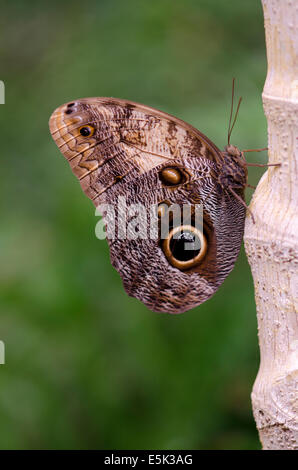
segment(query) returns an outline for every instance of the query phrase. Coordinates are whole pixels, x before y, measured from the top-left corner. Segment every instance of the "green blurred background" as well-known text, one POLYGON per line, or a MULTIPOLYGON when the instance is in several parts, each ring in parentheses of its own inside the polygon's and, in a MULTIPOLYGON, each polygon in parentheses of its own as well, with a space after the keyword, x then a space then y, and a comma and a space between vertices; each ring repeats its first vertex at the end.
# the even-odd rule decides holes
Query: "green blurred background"
MULTIPOLYGON (((0 449, 75 448, 132 449, 260 449, 249 397, 259 363, 255 306, 251 274, 243 250, 233 272, 215 296, 202 306, 178 316, 154 313, 124 293, 119 275, 111 266, 106 242, 97 240, 94 231, 97 220, 92 203, 87 198, 49 135, 48 120, 53 109, 66 101, 89 96, 112 96, 145 103, 176 115, 197 127, 221 148, 226 144, 232 79, 236 77, 236 96, 243 95, 243 102, 231 142, 242 148, 266 147, 267 137, 261 99, 266 70, 263 18, 260 0, 147 0, 91 0, 87 2, 75 1, 1 1, 0 79, 6 84, 6 104, 0 106, 1 164, 1 294, 0 339, 6 344, 6 364, 0 367, 0 449)), ((250 170, 249 182, 255 185, 261 175, 260 170, 250 170)), ((266 155, 248 153, 250 161, 265 161, 266 155)))

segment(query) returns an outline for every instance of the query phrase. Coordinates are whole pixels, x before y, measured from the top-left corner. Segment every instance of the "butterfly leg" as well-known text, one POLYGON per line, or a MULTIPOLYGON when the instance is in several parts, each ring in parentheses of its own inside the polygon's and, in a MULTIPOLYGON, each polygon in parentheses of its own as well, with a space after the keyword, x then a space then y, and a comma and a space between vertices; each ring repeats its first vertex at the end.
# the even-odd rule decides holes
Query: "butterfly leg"
POLYGON ((252 163, 248 163, 245 159, 243 154, 249 152, 259 152, 268 150, 268 148, 262 148, 260 149, 250 149, 242 150, 241 153, 245 162, 246 166, 257 167, 262 167, 277 166, 281 166, 281 163, 270 163, 264 164, 252 163))
POLYGON ((227 188, 230 193, 244 206, 251 215, 253 223, 255 224, 255 221, 254 216, 251 210, 250 209, 239 195, 230 187, 227 188))
POLYGON ((257 152, 266 151, 268 150, 268 146, 267 148, 252 149, 248 149, 242 150, 243 153, 252 152, 257 152))
POLYGON ((262 167, 277 166, 281 166, 281 163, 263 164, 251 163, 247 163, 246 161, 246 166, 255 167, 262 167))

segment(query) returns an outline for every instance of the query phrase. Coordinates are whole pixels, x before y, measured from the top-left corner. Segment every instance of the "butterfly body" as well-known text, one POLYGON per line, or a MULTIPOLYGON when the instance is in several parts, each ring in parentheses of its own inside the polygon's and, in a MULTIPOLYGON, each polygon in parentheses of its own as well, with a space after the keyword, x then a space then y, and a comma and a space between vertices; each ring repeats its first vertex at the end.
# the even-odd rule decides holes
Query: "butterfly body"
MULTIPOLYGON (((79 180, 83 190, 96 206, 102 203, 115 205, 120 198, 125 197, 129 205, 141 204, 149 214, 150 207, 166 202, 166 207, 189 205, 191 210, 199 203, 203 208, 203 235, 192 225, 181 227, 178 242, 169 239, 178 228, 171 225, 169 238, 165 240, 147 237, 134 239, 108 238, 111 261, 122 277, 124 287, 128 294, 139 299, 152 310, 160 312, 179 313, 190 309, 210 298, 222 283, 233 267, 239 252, 244 230, 245 208, 243 201, 247 175, 243 154, 231 144, 222 152, 204 135, 188 124, 166 113, 132 102, 110 98, 87 98, 63 105, 54 112, 50 120, 50 128, 53 138, 79 180), (200 239, 200 249, 189 253, 183 252, 185 240, 194 239, 197 234, 200 239)), ((116 226, 120 226, 121 220, 117 215, 116 226)))

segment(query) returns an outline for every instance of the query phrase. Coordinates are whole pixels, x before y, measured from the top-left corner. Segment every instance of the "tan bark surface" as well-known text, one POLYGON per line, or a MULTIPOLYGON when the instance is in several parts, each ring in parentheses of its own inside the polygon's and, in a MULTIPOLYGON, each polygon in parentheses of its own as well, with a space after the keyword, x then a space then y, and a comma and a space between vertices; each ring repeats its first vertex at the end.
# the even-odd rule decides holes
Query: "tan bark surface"
POLYGON ((298 449, 298 325, 297 310, 298 288, 298 221, 297 212, 298 190, 298 35, 298 2, 294 0, 262 0, 264 12, 268 65, 268 72, 263 93, 263 102, 268 124, 269 163, 282 162, 282 167, 270 167, 261 180, 255 192, 250 208, 254 215, 256 223, 252 224, 252 218, 248 215, 246 222, 245 237, 245 246, 254 279, 261 361, 259 371, 252 392, 253 411, 262 444, 264 449, 298 449))

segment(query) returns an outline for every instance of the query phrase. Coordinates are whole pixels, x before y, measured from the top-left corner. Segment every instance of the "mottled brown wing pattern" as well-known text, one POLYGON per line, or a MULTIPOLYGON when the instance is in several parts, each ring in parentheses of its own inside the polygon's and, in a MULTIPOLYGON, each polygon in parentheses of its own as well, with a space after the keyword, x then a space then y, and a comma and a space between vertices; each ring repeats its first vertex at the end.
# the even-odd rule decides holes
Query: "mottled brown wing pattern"
POLYGON ((201 155, 212 161, 217 161, 220 157, 219 151, 207 138, 191 127, 176 118, 150 108, 126 101, 103 98, 90 98, 63 105, 54 112, 50 120, 50 129, 53 137, 63 155, 67 158, 74 173, 79 179, 82 187, 86 194, 97 205, 105 191, 115 182, 115 178, 119 177, 132 179, 138 174, 142 174, 160 164, 173 159, 189 156, 196 158, 201 155), (95 125, 95 133, 87 140, 80 134, 79 130, 84 124, 95 125))
POLYGON ((119 195, 125 196, 131 204, 141 203, 148 208, 165 200, 177 204, 195 204, 199 201, 204 201, 204 229, 208 242, 208 249, 203 261, 192 269, 180 270, 169 263, 162 250, 160 240, 109 240, 111 261, 122 277, 124 287, 128 294, 142 300, 151 310, 173 313, 183 312, 210 298, 233 267, 239 251, 243 234, 245 207, 218 183, 218 176, 223 164, 223 155, 209 139, 193 127, 170 115, 136 103, 110 98, 87 98, 68 103, 58 108, 50 118, 50 129, 53 137, 62 154, 67 158, 84 191, 96 206, 101 203, 115 203, 119 195), (186 170, 190 176, 187 182, 170 188, 164 185, 159 177, 160 171, 168 165, 186 170))
POLYGON ((148 207, 161 201, 166 200, 174 204, 195 204, 199 200, 204 201, 204 230, 208 238, 208 249, 207 254, 203 261, 192 270, 181 271, 170 265, 164 255, 159 243, 154 240, 116 240, 110 244, 111 262, 121 275, 126 292, 130 295, 139 299, 147 305, 151 310, 172 313, 178 313, 186 311, 209 299, 222 283, 233 267, 238 255, 243 236, 245 209, 235 198, 226 195, 212 176, 213 168, 211 163, 211 172, 202 178, 202 170, 199 160, 191 159, 172 162, 182 164, 192 172, 193 178, 187 188, 178 188, 174 191, 161 187, 158 178, 159 166, 142 176, 142 183, 139 187, 138 180, 133 186, 128 184, 122 187, 123 195, 129 191, 131 204, 143 203, 148 207), (137 190, 141 185, 143 191, 137 190), (158 188, 155 192, 151 188, 158 188))

